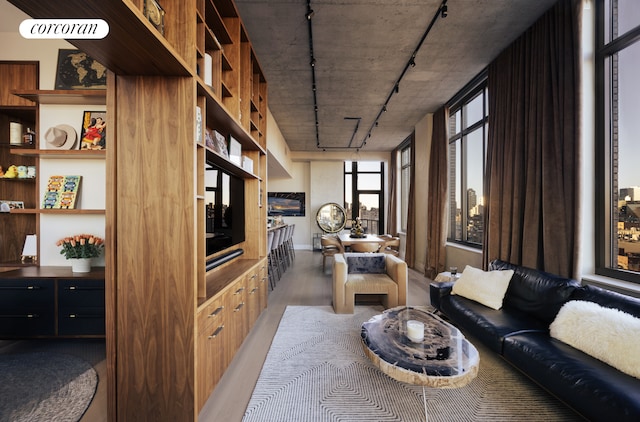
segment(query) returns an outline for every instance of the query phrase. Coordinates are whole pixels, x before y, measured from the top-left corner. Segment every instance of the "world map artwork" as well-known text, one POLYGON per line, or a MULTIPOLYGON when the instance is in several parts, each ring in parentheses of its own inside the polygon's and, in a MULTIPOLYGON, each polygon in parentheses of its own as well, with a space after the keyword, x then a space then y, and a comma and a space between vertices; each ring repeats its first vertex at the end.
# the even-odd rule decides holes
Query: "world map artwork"
POLYGON ((106 67, 101 64, 82 51, 78 50, 60 49, 58 57, 58 64, 55 85, 57 89, 65 90, 74 89, 106 89, 106 67))

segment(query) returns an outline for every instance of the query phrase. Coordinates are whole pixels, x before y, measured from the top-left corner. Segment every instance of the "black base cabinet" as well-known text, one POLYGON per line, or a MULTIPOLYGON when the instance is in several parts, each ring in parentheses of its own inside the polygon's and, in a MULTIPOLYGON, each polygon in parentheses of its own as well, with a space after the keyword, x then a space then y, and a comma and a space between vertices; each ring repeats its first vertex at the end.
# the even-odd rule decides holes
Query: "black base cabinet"
POLYGON ((2 279, 0 283, 0 336, 22 337, 26 333, 30 336, 55 336, 55 285, 48 280, 8 279, 2 279))
POLYGON ((105 337, 105 304, 104 271, 99 270, 76 277, 67 269, 33 267, 6 272, 0 272, 0 338, 59 337, 105 337))
POLYGON ((105 301, 104 280, 58 280, 57 284, 58 298, 58 335, 62 336, 67 335, 105 335, 105 301))

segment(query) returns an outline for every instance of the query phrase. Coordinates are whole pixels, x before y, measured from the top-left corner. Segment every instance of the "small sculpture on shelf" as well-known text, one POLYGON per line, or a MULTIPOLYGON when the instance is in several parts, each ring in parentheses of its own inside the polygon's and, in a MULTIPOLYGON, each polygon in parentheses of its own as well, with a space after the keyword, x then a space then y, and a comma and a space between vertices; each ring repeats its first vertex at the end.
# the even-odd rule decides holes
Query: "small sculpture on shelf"
POLYGON ((11 165, 3 175, 2 177, 7 178, 17 178, 18 176, 18 169, 16 165, 11 165))
POLYGON ((350 237, 355 238, 362 238, 366 237, 365 231, 362 226, 362 221, 361 223, 360 217, 356 217, 356 219, 352 221, 352 226, 350 234, 350 237))

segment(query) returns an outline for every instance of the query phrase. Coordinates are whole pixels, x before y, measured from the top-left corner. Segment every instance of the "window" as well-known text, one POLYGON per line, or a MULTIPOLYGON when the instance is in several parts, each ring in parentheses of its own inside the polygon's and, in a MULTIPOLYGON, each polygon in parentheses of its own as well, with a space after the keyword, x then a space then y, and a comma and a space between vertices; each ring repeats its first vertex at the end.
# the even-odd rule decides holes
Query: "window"
POLYGON ((411 184, 411 137, 403 143, 400 148, 400 227, 400 231, 406 233, 407 231, 408 210, 409 202, 409 196, 411 184))
POLYGON ((600 204, 596 211, 596 251, 597 273, 640 283, 640 167, 638 163, 640 155, 640 120, 636 117, 640 106, 640 80, 637 75, 640 64, 640 3, 636 0, 606 0, 596 2, 597 23, 596 44, 596 104, 597 110, 596 143, 597 175, 596 196, 600 204))
POLYGON ((384 230, 384 197, 382 188, 383 186, 383 162, 373 162, 364 161, 356 162, 348 161, 344 163, 345 175, 345 207, 348 221, 347 226, 350 227, 351 220, 360 217, 363 226, 367 233, 377 234, 381 234, 380 230, 384 230))
POLYGON ((483 73, 458 94, 449 107, 450 111, 449 124, 449 150, 450 154, 449 171, 449 222, 448 241, 457 242, 480 248, 483 242, 484 234, 484 183, 488 111, 488 105, 486 83, 486 73, 483 73))

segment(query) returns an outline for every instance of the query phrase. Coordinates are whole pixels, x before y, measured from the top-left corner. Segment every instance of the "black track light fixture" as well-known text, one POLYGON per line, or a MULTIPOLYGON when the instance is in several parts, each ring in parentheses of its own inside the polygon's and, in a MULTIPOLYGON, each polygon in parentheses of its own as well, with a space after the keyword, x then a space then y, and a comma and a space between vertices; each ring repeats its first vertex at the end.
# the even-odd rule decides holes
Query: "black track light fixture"
POLYGON ((422 36, 400 75, 396 81, 392 89, 381 108, 368 131, 365 135, 361 142, 360 148, 366 144, 367 139, 371 139, 371 133, 374 128, 378 127, 381 116, 387 111, 387 107, 393 94, 399 94, 399 85, 409 69, 415 67, 416 65, 415 59, 418 52, 432 28, 440 17, 444 18, 448 15, 447 0, 442 0, 441 4, 435 12, 431 20, 422 36))

